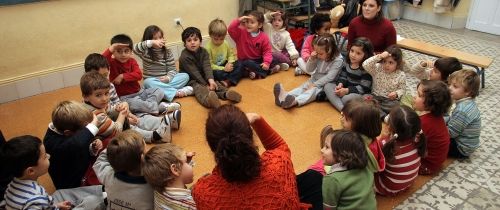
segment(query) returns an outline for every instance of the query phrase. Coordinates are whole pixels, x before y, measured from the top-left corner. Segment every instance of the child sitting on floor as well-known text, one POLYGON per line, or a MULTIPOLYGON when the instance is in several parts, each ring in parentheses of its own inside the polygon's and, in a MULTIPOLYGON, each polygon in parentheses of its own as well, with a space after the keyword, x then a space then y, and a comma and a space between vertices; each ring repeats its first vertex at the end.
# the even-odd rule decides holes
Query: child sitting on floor
POLYGON ((406 106, 392 108, 388 124, 389 136, 381 139, 383 145, 382 149, 387 163, 385 170, 375 174, 375 190, 378 194, 392 196, 409 188, 417 177, 419 169, 421 165, 421 159, 426 155, 426 139, 421 128, 420 118, 414 110, 406 106))
POLYGON ((456 106, 447 122, 448 130, 451 138, 450 143, 450 148, 448 154, 449 156, 457 158, 467 158, 479 147, 481 126, 481 120, 480 111, 474 99, 479 93, 480 79, 476 72, 469 70, 460 70, 451 74, 448 79, 449 88, 452 99, 455 100, 456 106))
POLYGON ((195 96, 199 103, 208 108, 217 108, 220 104, 219 98, 231 101, 237 103, 241 101, 241 95, 237 92, 226 87, 222 83, 214 81, 213 71, 210 65, 210 59, 207 50, 200 46, 202 39, 200 29, 193 27, 187 27, 182 33, 182 41, 184 42, 185 48, 182 52, 179 58, 179 64, 181 72, 186 72, 190 77, 188 84, 193 87, 195 96))
POLYGON ((447 86, 444 82, 437 80, 422 80, 417 87, 417 94, 414 100, 413 108, 420 113, 421 127, 427 141, 427 155, 421 159, 421 165, 418 173, 422 175, 432 174, 439 171, 442 165, 447 158, 448 150, 449 150, 450 138, 443 116, 447 113, 452 103, 450 93, 447 86))
POLYGON ((194 154, 192 153, 187 153, 177 146, 173 144, 167 144, 154 147, 147 152, 143 159, 142 170, 147 181, 154 189, 155 209, 196 209, 196 205, 191 194, 191 190, 186 189, 186 184, 189 184, 193 182, 193 168, 191 160, 194 154))
POLYGON ((342 57, 335 43, 334 37, 331 35, 318 36, 314 41, 314 48, 315 50, 311 55, 307 63, 307 68, 304 70, 312 74, 311 78, 300 86, 287 93, 279 82, 274 85, 274 90, 275 104, 285 109, 291 108, 295 106, 302 106, 316 100, 316 97, 319 92, 323 90, 325 84, 332 82, 337 76, 340 71, 343 61, 342 57))
POLYGON ((290 66, 296 66, 299 54, 292 40, 289 32, 287 31, 288 19, 287 14, 283 11, 279 10, 274 12, 269 12, 264 15, 265 21, 263 28, 264 32, 269 36, 271 42, 273 54, 273 60, 271 64, 271 71, 275 72, 279 71, 288 70, 290 66))

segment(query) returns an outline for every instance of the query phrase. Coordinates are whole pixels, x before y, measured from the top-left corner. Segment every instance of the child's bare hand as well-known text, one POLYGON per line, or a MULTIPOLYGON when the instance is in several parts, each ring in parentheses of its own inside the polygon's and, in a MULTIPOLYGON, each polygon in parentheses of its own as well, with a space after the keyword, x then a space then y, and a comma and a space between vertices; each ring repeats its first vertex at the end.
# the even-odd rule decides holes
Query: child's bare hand
POLYGON ((62 202, 56 204, 56 205, 59 209, 64 210, 70 210, 73 206, 71 202, 69 201, 64 201, 62 202))
POLYGON ((390 92, 392 93, 389 93, 387 97, 392 100, 396 100, 398 96, 399 95, 395 92, 390 92))
POLYGON ((153 48, 161 48, 165 46, 165 40, 161 39, 156 39, 158 40, 152 40, 153 48))
POLYGON ((339 90, 339 89, 343 88, 343 85, 344 84, 340 83, 336 86, 335 90, 339 90))
POLYGON ((240 22, 244 22, 252 17, 248 16, 241 16, 239 19, 240 22))
POLYGON ((126 109, 127 111, 129 108, 128 103, 126 102, 121 102, 115 107, 115 111, 119 112, 126 109))
POLYGON ((161 76, 158 78, 161 82, 166 83, 170 82, 170 80, 168 76, 161 76))
POLYGON ((121 111, 120 110, 119 115, 122 115, 126 117, 127 115, 128 117, 129 111, 130 110, 126 109, 121 111))
POLYGON ((347 93, 348 95, 349 89, 347 88, 340 88, 335 90, 335 94, 340 97, 342 97, 346 95, 347 93))
POLYGON ((264 63, 263 63, 260 65, 263 70, 269 70, 269 65, 264 63))
POLYGON ((293 59, 292 62, 292 66, 297 66, 297 59, 293 59))
POLYGON ((249 120, 250 124, 252 124, 257 120, 261 118, 261 116, 259 114, 255 113, 246 113, 247 119, 249 120))
POLYGON ((421 61, 420 65, 423 67, 432 68, 434 65, 434 61, 428 60, 424 61, 421 61))
POLYGON ((111 53, 114 53, 117 48, 121 46, 127 47, 129 46, 128 44, 120 43, 115 43, 113 44, 108 48, 111 53))
POLYGON ((129 113, 128 116, 129 123, 132 125, 137 125, 139 120, 137 116, 131 113, 129 113))
POLYGON ((186 152, 187 161, 185 162, 190 163, 191 163, 193 158, 196 154, 196 152, 186 152))
POLYGON ((209 83, 209 87, 208 85, 209 90, 214 91, 218 89, 217 85, 213 79, 209 79, 208 81, 209 83))
POLYGON ((282 15, 281 14, 281 12, 277 11, 276 12, 272 12, 269 14, 273 17, 282 15))
POLYGON ((118 85, 120 85, 123 81, 123 74, 118 75, 113 81, 113 84, 118 85))
POLYGON ((311 58, 316 58, 317 57, 317 53, 318 52, 315 51, 311 52, 310 57, 311 58))
POLYGON ((99 139, 95 139, 91 144, 91 146, 93 153, 97 153, 99 150, 103 149, 103 145, 101 140, 99 139))
POLYGON ((91 123, 97 127, 98 127, 98 119, 96 115, 94 113, 93 115, 93 119, 91 123))
POLYGON ((385 51, 380 54, 379 55, 381 59, 384 59, 392 55, 386 51, 385 51))
POLYGON ((317 87, 316 86, 315 84, 310 82, 308 85, 307 90, 317 87))
POLYGON ((227 63, 224 68, 225 73, 226 72, 230 72, 233 71, 233 64, 231 63, 227 63))

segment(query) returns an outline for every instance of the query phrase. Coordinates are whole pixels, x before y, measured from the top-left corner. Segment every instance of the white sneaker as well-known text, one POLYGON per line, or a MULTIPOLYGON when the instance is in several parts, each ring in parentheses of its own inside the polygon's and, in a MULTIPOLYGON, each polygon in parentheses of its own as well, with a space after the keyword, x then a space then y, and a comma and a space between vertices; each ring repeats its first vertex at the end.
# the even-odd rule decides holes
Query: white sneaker
POLYGON ((295 73, 294 71, 295 76, 303 75, 308 74, 306 72, 301 69, 301 68, 297 66, 295 69, 295 73))
POLYGON ((170 120, 170 125, 171 129, 178 130, 180 126, 181 120, 181 112, 180 110, 176 110, 164 116, 168 116, 169 122, 170 120))
POLYGON ((194 90, 192 86, 185 86, 182 88, 177 90, 183 92, 185 96, 190 96, 194 94, 194 90))
POLYGON ((157 132, 161 138, 160 140, 153 139, 152 143, 170 143, 172 139, 170 121, 168 116, 166 115, 164 116, 163 116, 159 127, 154 131, 157 132))
POLYGON ((160 113, 168 113, 172 112, 181 108, 181 104, 177 102, 170 102, 172 103, 166 102, 161 102, 158 107, 160 113))
POLYGON ((286 63, 281 63, 280 65, 279 63, 280 69, 280 71, 287 71, 288 70, 290 66, 286 63))
POLYGON ((387 124, 389 123, 389 121, 390 115, 388 114, 385 116, 383 121, 387 124))

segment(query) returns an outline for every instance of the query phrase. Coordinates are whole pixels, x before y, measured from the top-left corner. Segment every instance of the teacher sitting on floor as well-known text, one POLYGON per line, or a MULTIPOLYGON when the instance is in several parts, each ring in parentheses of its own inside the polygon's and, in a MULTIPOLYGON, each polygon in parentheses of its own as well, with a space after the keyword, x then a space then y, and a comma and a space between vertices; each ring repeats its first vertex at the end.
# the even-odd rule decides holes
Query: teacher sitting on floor
POLYGON ((347 38, 348 38, 348 50, 351 42, 352 44, 356 38, 361 37, 365 37, 369 39, 372 43, 374 47, 374 52, 377 54, 383 52, 387 47, 391 45, 396 44, 396 31, 391 21, 383 17, 381 9, 383 0, 361 0, 362 10, 362 14, 355 18, 351 20, 349 25, 347 38))

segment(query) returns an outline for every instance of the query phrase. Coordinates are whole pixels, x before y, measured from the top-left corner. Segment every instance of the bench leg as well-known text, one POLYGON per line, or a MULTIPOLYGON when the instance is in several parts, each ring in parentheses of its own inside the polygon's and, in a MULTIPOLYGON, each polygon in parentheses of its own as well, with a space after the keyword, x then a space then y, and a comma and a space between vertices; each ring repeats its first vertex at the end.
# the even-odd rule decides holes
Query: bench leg
POLYGON ((484 88, 485 86, 485 73, 484 68, 480 68, 477 66, 472 66, 475 68, 478 75, 481 76, 481 88, 484 88))

